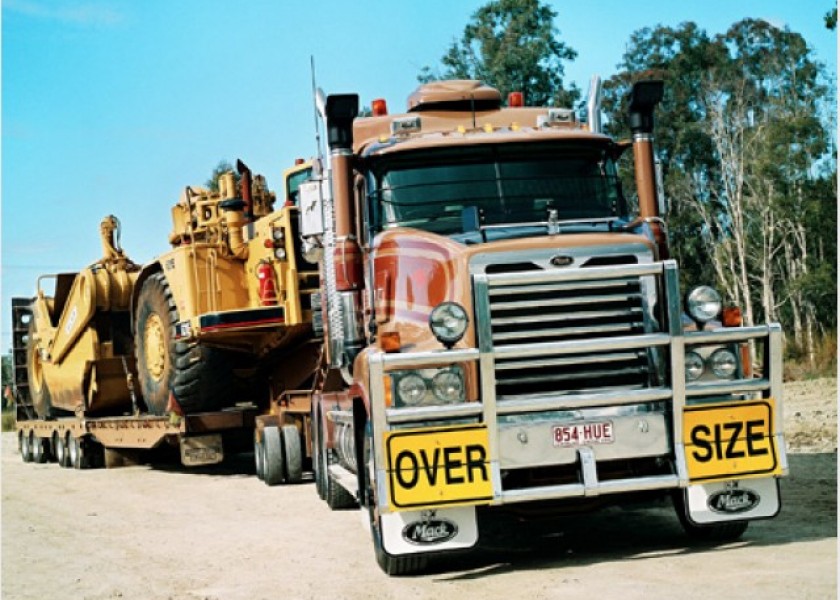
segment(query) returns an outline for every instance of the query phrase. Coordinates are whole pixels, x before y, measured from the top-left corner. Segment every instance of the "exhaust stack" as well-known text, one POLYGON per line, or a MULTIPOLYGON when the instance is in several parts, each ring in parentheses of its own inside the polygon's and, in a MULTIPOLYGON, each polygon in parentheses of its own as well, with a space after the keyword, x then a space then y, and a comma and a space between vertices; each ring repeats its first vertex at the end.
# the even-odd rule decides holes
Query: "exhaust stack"
POLYGON ((593 75, 591 79, 587 101, 587 123, 590 131, 594 133, 601 133, 602 129, 601 124, 601 78, 597 75, 593 75))
POLYGON ((639 211, 642 218, 660 218, 658 206, 656 170, 653 143, 654 113, 655 106, 662 100, 664 84, 660 79, 652 81, 639 81, 634 84, 630 93, 629 104, 629 122, 632 134, 636 184, 639 200, 639 211))

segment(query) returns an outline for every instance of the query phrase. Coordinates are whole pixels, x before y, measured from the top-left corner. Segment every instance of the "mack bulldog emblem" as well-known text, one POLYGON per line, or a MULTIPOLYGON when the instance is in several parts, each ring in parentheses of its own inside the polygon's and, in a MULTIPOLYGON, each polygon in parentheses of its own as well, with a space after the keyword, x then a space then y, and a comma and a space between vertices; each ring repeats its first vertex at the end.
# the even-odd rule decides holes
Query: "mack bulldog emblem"
POLYGON ((735 514, 749 511, 757 506, 760 502, 760 497, 756 492, 752 490, 734 487, 725 489, 711 495, 708 499, 708 506, 713 512, 729 514, 735 514))
POLYGON ((432 518, 425 520, 411 523, 404 528, 402 534, 404 539, 410 543, 419 545, 441 543, 452 539, 458 532, 458 528, 455 523, 446 519, 438 518, 432 518))
POLYGON ((554 255, 550 260, 551 265, 555 267, 564 267, 572 265, 574 262, 574 258, 570 256, 564 255, 554 255))

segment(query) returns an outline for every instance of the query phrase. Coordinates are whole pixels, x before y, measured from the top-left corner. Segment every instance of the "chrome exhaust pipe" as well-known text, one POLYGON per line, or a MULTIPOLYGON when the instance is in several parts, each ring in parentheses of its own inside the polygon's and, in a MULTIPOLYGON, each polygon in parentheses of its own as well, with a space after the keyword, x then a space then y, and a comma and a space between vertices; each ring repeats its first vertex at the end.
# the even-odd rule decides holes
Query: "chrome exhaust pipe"
POLYGON ((591 79, 587 101, 587 122, 590 132, 597 133, 601 133, 602 129, 601 124, 601 79, 599 75, 593 75, 591 79))

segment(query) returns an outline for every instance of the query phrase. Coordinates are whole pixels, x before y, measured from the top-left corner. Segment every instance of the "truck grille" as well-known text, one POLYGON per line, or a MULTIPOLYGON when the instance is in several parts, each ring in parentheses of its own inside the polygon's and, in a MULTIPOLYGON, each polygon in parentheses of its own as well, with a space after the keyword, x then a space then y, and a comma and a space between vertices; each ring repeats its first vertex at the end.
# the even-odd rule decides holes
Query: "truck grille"
MULTIPOLYGON (((652 370, 650 350, 644 349, 619 350, 606 352, 553 355, 549 354, 517 356, 516 347, 544 343, 558 343, 599 338, 624 337, 648 333, 654 328, 648 315, 640 276, 618 278, 572 281, 542 281, 489 287, 490 333, 493 349, 505 349, 504 356, 496 356, 494 361, 497 398, 504 400, 524 396, 602 391, 614 388, 636 389, 650 386, 652 370)), ((499 271, 498 265, 494 265, 487 275, 491 281, 499 271)))

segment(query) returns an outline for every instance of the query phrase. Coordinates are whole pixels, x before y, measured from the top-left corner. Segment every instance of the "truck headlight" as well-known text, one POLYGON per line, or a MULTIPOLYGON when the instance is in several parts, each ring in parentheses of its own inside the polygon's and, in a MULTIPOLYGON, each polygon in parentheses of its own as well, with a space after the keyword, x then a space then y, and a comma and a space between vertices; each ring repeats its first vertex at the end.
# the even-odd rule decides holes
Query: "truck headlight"
POLYGON ((451 365, 442 369, 432 368, 416 370, 392 372, 393 388, 396 398, 396 407, 400 408, 424 406, 436 406, 457 403, 465 401, 465 382, 463 368, 459 365, 451 365))
POLYGON ((399 400, 404 406, 416 406, 423 402, 426 396, 428 389, 425 381, 419 374, 411 373, 400 378, 396 386, 399 400))
POLYGON ((704 369, 704 362, 702 357, 696 352, 691 351, 686 353, 685 358, 685 374, 687 381, 694 381, 703 375, 704 369))
POLYGON ((733 352, 727 349, 722 348, 715 351, 709 358, 709 364, 713 373, 718 377, 722 379, 730 379, 734 377, 736 373, 738 364, 737 358, 733 352))
POLYGON ((719 315, 722 307, 722 303, 721 298, 718 292, 709 286, 700 286, 691 291, 687 297, 686 302, 686 309, 692 319, 699 323, 705 323, 712 320, 719 315))
POLYGON ((432 390, 436 398, 441 401, 447 403, 452 403, 464 401, 464 381, 462 373, 458 370, 453 370, 442 371, 435 375, 432 381, 432 390))
POLYGON ((468 325, 468 318, 465 308, 454 302, 443 302, 434 308, 431 313, 429 322, 431 330, 438 341, 451 348, 456 343, 464 336, 468 325))

